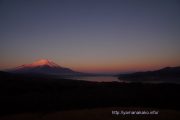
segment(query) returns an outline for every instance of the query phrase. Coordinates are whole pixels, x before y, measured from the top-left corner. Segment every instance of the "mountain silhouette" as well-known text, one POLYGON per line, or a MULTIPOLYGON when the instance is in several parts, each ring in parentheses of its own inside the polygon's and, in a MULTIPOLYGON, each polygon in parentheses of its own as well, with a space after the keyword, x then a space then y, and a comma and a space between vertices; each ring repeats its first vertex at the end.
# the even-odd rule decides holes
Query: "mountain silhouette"
POLYGON ((29 74, 27 73, 34 74, 47 74, 62 75, 78 75, 82 74, 82 73, 74 71, 68 68, 64 67, 62 67, 52 61, 50 61, 46 59, 43 59, 36 61, 30 64, 25 64, 15 68, 8 70, 8 72, 15 73, 22 73, 29 74))
POLYGON ((167 67, 157 70, 151 71, 141 72, 137 72, 129 74, 122 74, 118 75, 119 79, 130 80, 168 80, 172 81, 174 80, 179 81, 180 79, 180 66, 176 66, 178 67, 167 67))

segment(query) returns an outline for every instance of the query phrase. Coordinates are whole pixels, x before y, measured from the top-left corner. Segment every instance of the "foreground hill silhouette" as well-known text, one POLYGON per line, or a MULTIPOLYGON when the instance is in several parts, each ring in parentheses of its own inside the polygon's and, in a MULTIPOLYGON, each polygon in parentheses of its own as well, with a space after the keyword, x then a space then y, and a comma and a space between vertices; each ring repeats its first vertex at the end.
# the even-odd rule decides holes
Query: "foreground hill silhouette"
POLYGON ((37 113, 43 113, 59 111, 72 110, 77 110, 101 108, 121 107, 130 108, 150 108, 176 110, 180 111, 180 84, 168 84, 167 83, 161 84, 154 84, 132 83, 126 83, 112 82, 108 83, 102 82, 93 82, 73 80, 65 79, 61 78, 61 79, 54 78, 51 76, 30 76, 23 75, 4 72, 0 72, 0 108, 1 111, 0 116, 4 116, 6 115, 30 112, 37 113))
POLYGON ((136 82, 137 81, 161 81, 168 82, 172 83, 170 82, 174 81, 178 83, 180 83, 180 67, 165 67, 165 68, 158 70, 152 71, 142 72, 138 72, 130 74, 124 74, 118 75, 119 80, 120 79, 132 81, 136 82))

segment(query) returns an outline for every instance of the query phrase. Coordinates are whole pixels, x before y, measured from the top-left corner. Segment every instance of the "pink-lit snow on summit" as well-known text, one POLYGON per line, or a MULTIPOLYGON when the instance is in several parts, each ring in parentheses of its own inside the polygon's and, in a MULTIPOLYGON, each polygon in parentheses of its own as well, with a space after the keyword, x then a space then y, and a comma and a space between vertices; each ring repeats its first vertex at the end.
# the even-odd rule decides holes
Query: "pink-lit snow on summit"
POLYGON ((35 67, 47 66, 55 68, 56 67, 60 68, 62 66, 60 66, 52 61, 51 61, 47 59, 42 59, 38 60, 30 64, 25 64, 15 68, 18 69, 26 67, 28 68, 35 67))
POLYGON ((51 61, 47 59, 42 59, 37 61, 36 61, 30 64, 25 64, 20 66, 13 69, 10 69, 9 72, 22 73, 35 73, 50 74, 68 75, 75 75, 79 74, 78 75, 82 73, 78 72, 77 72, 65 67, 62 67, 52 61, 51 61))
POLYGON ((52 67, 60 67, 60 66, 51 61, 47 59, 43 59, 36 61, 31 64, 28 65, 33 67, 36 66, 42 66, 46 65, 52 67))

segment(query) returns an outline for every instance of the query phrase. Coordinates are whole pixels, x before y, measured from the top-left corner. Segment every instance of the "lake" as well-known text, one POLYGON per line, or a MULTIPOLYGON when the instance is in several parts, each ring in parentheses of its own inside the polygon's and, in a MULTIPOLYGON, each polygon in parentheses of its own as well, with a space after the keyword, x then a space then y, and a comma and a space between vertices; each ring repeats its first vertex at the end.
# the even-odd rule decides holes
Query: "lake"
POLYGON ((116 77, 114 76, 72 76, 74 77, 70 77, 70 79, 81 80, 89 81, 96 82, 125 82, 120 80, 116 77))
MULTIPOLYGON (((81 80, 87 81, 98 82, 117 82, 130 83, 134 81, 129 80, 121 80, 117 78, 119 77, 111 76, 74 76, 72 77, 68 77, 68 79, 81 80)), ((146 81, 141 81, 143 80, 139 81, 135 81, 135 82, 150 83, 158 84, 159 83, 173 83, 180 84, 180 81, 179 80, 175 80, 171 79, 173 80, 158 80, 154 81, 156 80, 146 81)))

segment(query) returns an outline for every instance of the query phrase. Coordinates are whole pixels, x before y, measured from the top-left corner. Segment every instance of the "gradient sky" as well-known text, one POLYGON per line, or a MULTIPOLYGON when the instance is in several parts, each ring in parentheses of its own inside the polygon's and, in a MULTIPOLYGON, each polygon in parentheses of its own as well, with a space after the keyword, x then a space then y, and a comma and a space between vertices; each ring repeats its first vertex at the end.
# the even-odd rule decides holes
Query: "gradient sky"
POLYGON ((111 73, 133 71, 158 69, 162 67, 171 66, 176 66, 180 65, 180 1, 176 0, 0 0, 0 69, 4 69, 18 66, 26 63, 30 63, 36 60, 44 58, 49 59, 62 66, 68 67, 78 71, 89 72, 107 72, 111 73))

